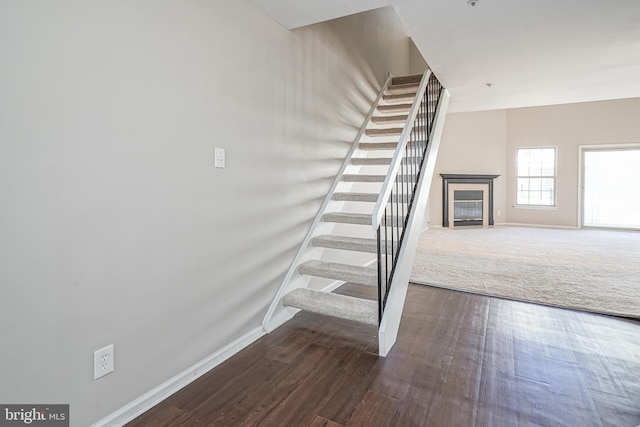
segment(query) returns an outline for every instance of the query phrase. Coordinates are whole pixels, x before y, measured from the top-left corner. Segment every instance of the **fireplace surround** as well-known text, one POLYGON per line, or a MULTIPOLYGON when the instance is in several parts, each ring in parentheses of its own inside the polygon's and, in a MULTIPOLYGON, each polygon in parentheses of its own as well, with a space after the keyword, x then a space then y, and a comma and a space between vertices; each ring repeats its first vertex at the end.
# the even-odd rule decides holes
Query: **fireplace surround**
POLYGON ((501 175, 441 174, 443 182, 443 227, 449 227, 469 225, 480 225, 484 227, 494 225, 493 206, 493 180, 501 175))

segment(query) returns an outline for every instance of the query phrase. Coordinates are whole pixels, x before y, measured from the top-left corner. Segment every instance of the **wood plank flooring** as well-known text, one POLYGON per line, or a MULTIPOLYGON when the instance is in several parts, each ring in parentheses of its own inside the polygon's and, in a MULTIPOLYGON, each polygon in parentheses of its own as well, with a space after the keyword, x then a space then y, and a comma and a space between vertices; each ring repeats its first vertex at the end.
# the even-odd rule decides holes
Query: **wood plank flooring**
MULTIPOLYGON (((411 284, 398 340, 387 358, 377 357, 376 331, 374 327, 308 313, 302 313, 133 421, 127 426, 308 426, 312 427, 369 426, 632 426, 640 426, 640 322, 488 297, 411 284)), ((372 298, 372 288, 346 284, 339 291, 344 294, 372 298)))

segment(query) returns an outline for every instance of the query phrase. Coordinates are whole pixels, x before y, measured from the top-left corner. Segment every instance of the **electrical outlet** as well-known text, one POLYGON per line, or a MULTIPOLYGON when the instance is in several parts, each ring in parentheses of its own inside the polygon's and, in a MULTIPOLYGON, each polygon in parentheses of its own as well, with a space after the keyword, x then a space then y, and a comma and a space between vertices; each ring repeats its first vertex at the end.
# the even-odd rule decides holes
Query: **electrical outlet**
POLYGON ((94 380, 104 376, 114 371, 114 348, 113 344, 112 344, 101 349, 94 351, 94 380))

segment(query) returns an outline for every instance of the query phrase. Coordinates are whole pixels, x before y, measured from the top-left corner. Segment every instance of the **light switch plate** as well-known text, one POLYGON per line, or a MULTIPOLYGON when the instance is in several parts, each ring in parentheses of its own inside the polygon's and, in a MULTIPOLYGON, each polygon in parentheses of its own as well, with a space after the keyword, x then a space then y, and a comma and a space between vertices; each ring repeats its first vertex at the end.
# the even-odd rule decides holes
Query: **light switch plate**
POLYGON ((215 148, 214 157, 215 155, 215 167, 218 168, 225 168, 226 162, 226 156, 225 149, 223 148, 215 148))

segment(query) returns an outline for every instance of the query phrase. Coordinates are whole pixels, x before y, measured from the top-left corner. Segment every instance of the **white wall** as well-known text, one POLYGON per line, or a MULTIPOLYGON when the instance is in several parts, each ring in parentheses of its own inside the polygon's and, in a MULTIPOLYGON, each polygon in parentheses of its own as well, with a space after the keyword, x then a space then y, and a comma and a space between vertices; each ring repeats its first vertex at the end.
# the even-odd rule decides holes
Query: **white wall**
POLYGON ((409 67, 409 42, 394 12, 388 8, 288 32, 243 0, 177 2, 165 0, 99 2, 24 0, 0 3, 0 282, 3 291, 0 300, 0 401, 6 403, 71 403, 72 426, 82 426, 98 420, 238 338, 258 328, 269 303, 387 73, 405 74, 409 67), (92 351, 111 343, 115 345, 117 371, 95 382, 92 378, 92 351), (213 168, 213 147, 227 148, 227 169, 213 168))
POLYGON ((506 124, 507 116, 506 109, 472 113, 453 113, 447 115, 436 166, 434 178, 430 193, 428 212, 428 226, 442 226, 442 179, 440 174, 497 174, 501 175, 494 182, 494 220, 496 224, 505 222, 505 209, 506 157, 507 139, 506 124))
POLYGON ((411 75, 420 74, 424 73, 425 70, 429 68, 424 58, 412 40, 410 40, 409 44, 409 48, 410 68, 409 72, 411 75))
MULTIPOLYGON (((576 228, 578 224, 578 145, 640 143, 640 98, 504 110, 448 114, 435 173, 501 174, 494 184, 494 217, 496 224, 504 223, 576 228), (557 209, 524 209, 515 207, 516 147, 554 146, 558 148, 557 209)), ((430 197, 430 226, 442 226, 442 199, 441 178, 436 174, 430 197)))
POLYGON ((567 227, 579 227, 578 218, 578 186, 579 182, 578 169, 579 160, 578 145, 590 145, 640 142, 640 98, 572 104, 542 107, 514 109, 508 111, 508 170, 511 177, 508 181, 507 190, 507 215, 509 223, 544 225, 567 227), (515 208, 516 190, 515 178, 516 170, 516 147, 557 146, 557 210, 515 208))

